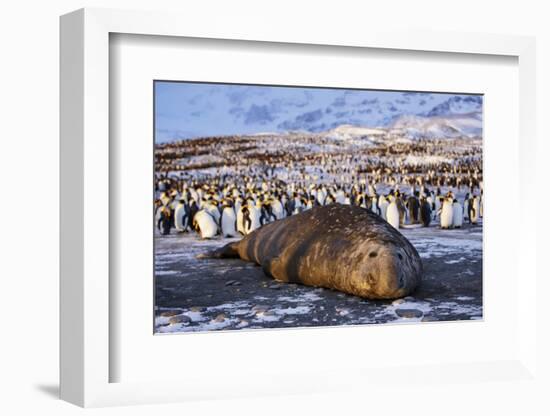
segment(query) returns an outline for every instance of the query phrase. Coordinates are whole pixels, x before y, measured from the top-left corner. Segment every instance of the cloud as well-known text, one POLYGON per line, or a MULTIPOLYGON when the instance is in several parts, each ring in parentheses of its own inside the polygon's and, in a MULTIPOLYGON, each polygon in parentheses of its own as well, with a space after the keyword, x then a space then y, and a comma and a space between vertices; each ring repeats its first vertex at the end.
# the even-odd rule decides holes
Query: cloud
POLYGON ((372 98, 374 99, 365 99, 359 104, 366 105, 373 105, 378 103, 379 102, 377 98, 372 98))
POLYGON ((346 101, 345 96, 340 96, 342 97, 336 97, 332 103, 331 105, 335 107, 342 107, 346 105, 346 101))
POLYGON ((230 102, 235 105, 240 106, 247 97, 248 95, 248 89, 246 88, 232 88, 227 92, 227 96, 230 102))
POLYGON ((299 115, 292 121, 286 121, 277 126, 282 129, 289 130, 297 130, 304 129, 308 130, 312 128, 310 125, 319 121, 323 116, 323 112, 321 109, 317 109, 317 110, 304 113, 299 115))
POLYGON ((270 111, 270 108, 266 105, 261 105, 252 104, 248 110, 245 115, 245 124, 265 124, 274 121, 274 118, 270 111))
POLYGON ((350 114, 350 111, 340 111, 342 112, 337 112, 333 115, 337 118, 342 118, 350 114))

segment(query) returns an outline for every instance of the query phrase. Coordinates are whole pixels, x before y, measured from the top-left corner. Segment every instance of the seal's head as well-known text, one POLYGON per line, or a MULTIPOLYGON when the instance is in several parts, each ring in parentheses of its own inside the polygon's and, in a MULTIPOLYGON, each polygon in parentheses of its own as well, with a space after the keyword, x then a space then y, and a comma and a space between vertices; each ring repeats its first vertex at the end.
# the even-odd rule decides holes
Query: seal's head
POLYGON ((352 276, 352 284, 358 296, 374 299, 394 299, 406 296, 416 288, 420 282, 422 271, 422 265, 418 254, 410 248, 391 243, 381 243, 379 244, 370 244, 352 276))

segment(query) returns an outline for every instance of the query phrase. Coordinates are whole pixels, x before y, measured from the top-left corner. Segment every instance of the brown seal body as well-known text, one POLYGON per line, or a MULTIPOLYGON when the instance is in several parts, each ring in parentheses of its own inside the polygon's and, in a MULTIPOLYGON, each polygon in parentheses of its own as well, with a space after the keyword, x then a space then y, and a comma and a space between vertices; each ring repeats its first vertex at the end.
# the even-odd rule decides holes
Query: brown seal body
POLYGON ((259 264, 266 274, 279 281, 333 289, 369 299, 393 299, 407 296, 420 284, 422 273, 422 263, 417 251, 406 238, 387 222, 368 210, 354 206, 332 204, 311 209, 290 217, 267 224, 237 242, 231 243, 217 250, 200 255, 199 258, 215 258, 236 257, 259 264))

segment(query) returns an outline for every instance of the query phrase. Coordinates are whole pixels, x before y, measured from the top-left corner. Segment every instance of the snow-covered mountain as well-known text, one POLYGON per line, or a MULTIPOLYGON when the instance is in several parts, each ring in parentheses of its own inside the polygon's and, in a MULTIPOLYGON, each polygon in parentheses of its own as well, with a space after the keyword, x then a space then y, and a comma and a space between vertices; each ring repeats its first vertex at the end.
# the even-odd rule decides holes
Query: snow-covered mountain
POLYGON ((333 129, 324 132, 324 137, 331 138, 337 140, 344 140, 352 138, 363 137, 373 137, 382 136, 387 133, 386 129, 380 128, 372 128, 350 125, 341 125, 333 129))
MULTIPOLYGON (((452 137, 462 134, 473 136, 481 134, 482 96, 478 95, 360 90, 211 84, 160 82, 155 85, 156 123, 156 141, 160 142, 192 137, 239 134, 255 134, 267 131, 279 133, 294 131, 329 132, 342 126, 347 126, 340 130, 348 130, 346 134, 354 136, 360 135, 358 131, 351 132, 348 126, 374 129, 399 129, 414 137, 422 135, 452 137)), ((335 131, 335 137, 345 135, 343 131, 335 131)))
POLYGON ((424 114, 429 117, 438 116, 444 116, 474 113, 481 113, 482 109, 482 96, 472 96, 474 95, 466 96, 456 95, 435 106, 428 113, 424 114))
POLYGON ((389 126, 390 130, 395 132, 399 132, 406 136, 413 138, 444 138, 467 137, 482 137, 482 124, 481 113, 475 112, 474 113, 456 114, 452 114, 444 116, 425 116, 405 115, 398 118, 389 126))

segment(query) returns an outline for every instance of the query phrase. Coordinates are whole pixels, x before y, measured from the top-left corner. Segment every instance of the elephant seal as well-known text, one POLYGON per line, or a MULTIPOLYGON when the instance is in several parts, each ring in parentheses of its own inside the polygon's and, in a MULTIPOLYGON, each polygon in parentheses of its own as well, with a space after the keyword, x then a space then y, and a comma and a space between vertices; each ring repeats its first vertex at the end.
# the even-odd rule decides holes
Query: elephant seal
POLYGON ((422 263, 417 251, 403 235, 388 223, 372 212, 361 207, 335 204, 320 206, 265 225, 237 242, 230 243, 219 249, 198 255, 197 258, 223 258, 236 257, 259 264, 267 275, 279 281, 333 289, 368 299, 393 299, 407 296, 420 284, 422 273, 422 263))

